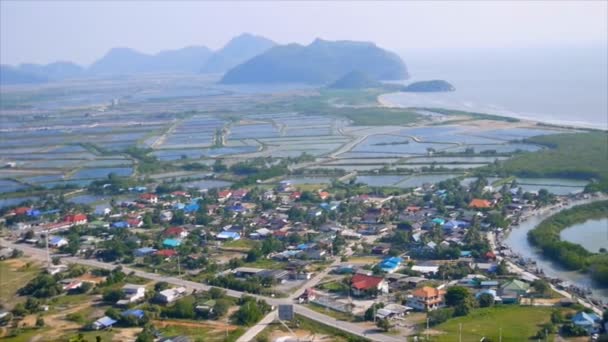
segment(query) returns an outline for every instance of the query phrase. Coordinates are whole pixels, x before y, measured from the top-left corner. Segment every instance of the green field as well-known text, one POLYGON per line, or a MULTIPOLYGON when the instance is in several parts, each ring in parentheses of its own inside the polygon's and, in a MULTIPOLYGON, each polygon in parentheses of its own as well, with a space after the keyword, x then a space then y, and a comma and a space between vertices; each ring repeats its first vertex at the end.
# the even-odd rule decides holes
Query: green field
MULTIPOLYGON (((467 316, 455 318, 449 320, 435 327, 434 330, 440 331, 446 333, 437 336, 432 340, 451 342, 458 340, 459 329, 459 325, 462 324, 462 342, 477 342, 483 337, 489 338, 493 341, 498 341, 501 327, 502 329, 502 341, 526 341, 533 337, 540 328, 541 324, 549 322, 551 313, 554 308, 544 307, 539 307, 517 306, 499 306, 491 308, 483 308, 474 310, 467 316)), ((549 340, 554 340, 551 336, 549 340)))
POLYGON ((14 304, 16 304, 15 299, 15 295, 18 289, 22 287, 37 275, 40 269, 37 265, 32 265, 28 267, 24 264, 29 261, 22 259, 8 259, 10 260, 0 261, 0 303, 6 305, 11 304, 10 307, 14 304))
POLYGON ((517 155, 501 164, 497 171, 506 174, 513 174, 524 177, 559 177, 581 179, 593 179, 598 182, 590 187, 594 190, 608 191, 608 134, 604 132, 592 132, 588 133, 562 134, 534 137, 527 141, 549 147, 542 151, 517 155))

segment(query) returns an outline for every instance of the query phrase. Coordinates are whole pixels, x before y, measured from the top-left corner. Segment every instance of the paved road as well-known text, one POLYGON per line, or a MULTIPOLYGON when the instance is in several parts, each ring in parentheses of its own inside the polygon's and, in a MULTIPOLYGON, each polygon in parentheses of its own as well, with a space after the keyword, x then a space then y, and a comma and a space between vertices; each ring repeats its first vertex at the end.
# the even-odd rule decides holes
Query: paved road
POLYGON ((277 316, 277 310, 273 310, 259 322, 255 325, 248 329, 243 335, 238 338, 236 342, 246 342, 253 341, 256 336, 260 333, 270 324, 274 321, 277 316))
MULTIPOLYGON (((238 299, 244 295, 252 296, 264 300, 270 305, 277 306, 280 304, 293 304, 295 312, 307 318, 339 329, 358 336, 367 338, 373 341, 384 342, 392 342, 405 341, 404 338, 396 338, 382 334, 378 330, 372 329, 367 329, 361 326, 351 323, 337 320, 329 316, 319 313, 301 305, 294 304, 292 298, 273 298, 241 292, 229 289, 224 289, 227 295, 238 299)), ((174 277, 170 277, 153 273, 138 270, 122 265, 123 272, 128 273, 133 272, 136 276, 155 281, 164 281, 171 284, 181 286, 199 291, 208 291, 211 286, 174 277)), ((0 245, 3 246, 21 250, 27 256, 33 257, 42 260, 46 261, 46 251, 41 249, 22 244, 16 244, 0 239, 0 245)), ((91 259, 84 259, 73 257, 63 257, 62 261, 66 263, 74 263, 102 269, 114 269, 118 265, 98 261, 91 259)), ((263 319, 268 319, 268 315, 263 319)))

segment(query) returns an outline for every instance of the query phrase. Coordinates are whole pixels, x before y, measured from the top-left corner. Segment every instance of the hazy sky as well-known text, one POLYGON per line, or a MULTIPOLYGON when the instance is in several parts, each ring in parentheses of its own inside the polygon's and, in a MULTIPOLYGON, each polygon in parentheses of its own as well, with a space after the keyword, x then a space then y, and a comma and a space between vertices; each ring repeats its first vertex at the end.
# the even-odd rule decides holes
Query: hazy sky
POLYGON ((124 46, 150 53, 192 45, 205 45, 216 50, 233 36, 246 32, 263 35, 280 43, 297 42, 307 44, 316 37, 373 41, 381 46, 403 54, 410 50, 431 49, 518 47, 583 45, 606 45, 608 40, 608 1, 539 1, 405 2, 363 2, 359 1, 323 2, 222 2, 68 1, 14 1, 0 0, 0 62, 7 65, 28 62, 45 63, 58 60, 71 60, 81 64, 90 64, 113 47, 124 46))

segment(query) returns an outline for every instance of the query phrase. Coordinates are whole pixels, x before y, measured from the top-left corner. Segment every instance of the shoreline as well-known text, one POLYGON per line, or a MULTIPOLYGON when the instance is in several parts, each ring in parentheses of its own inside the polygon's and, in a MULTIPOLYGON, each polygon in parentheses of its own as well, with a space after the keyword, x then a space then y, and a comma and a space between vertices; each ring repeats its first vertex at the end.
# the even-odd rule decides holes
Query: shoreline
MULTIPOLYGON (((518 119, 524 122, 536 125, 565 129, 573 129, 596 130, 606 132, 608 132, 608 127, 603 127, 596 124, 586 122, 558 121, 560 120, 554 121, 543 119, 539 120, 538 118, 522 115, 514 113, 510 115, 503 112, 495 113, 497 112, 489 112, 485 110, 480 110, 476 112, 485 114, 508 118, 518 119)), ((413 108, 410 106, 406 106, 387 100, 385 95, 398 94, 399 92, 380 93, 376 98, 376 100, 380 107, 387 108, 402 108, 400 109, 413 108)), ((444 109, 466 111, 470 112, 474 110, 467 108, 456 108, 450 105, 442 107, 435 107, 444 109)), ((446 115, 438 114, 444 116, 446 115)))
MULTIPOLYGON (((554 284, 570 284, 575 282, 570 279, 564 279, 560 276, 550 276, 545 273, 542 268, 537 267, 537 262, 542 261, 556 266, 555 270, 562 272, 559 269, 560 265, 549 259, 545 258, 536 251, 533 251, 533 258, 527 258, 536 269, 540 269, 541 273, 534 272, 527 269, 528 263, 524 265, 519 264, 520 259, 526 261, 525 257, 514 252, 513 246, 508 243, 508 236, 512 233, 514 229, 521 229, 521 224, 533 218, 537 218, 541 221, 529 230, 534 229, 539 223, 563 210, 571 208, 579 205, 591 203, 608 199, 608 195, 600 193, 586 198, 571 198, 566 196, 562 198, 567 201, 533 210, 521 216, 518 224, 512 224, 507 228, 498 236, 494 233, 494 241, 490 243, 497 255, 502 252, 495 247, 502 246, 506 246, 511 253, 502 257, 517 274, 534 278, 541 278, 548 281, 551 285, 552 289, 568 298, 574 299, 588 307, 592 308, 597 311, 602 312, 604 308, 608 303, 604 302, 599 305, 591 300, 598 300, 593 294, 581 296, 581 291, 589 290, 578 286, 566 287, 562 290, 557 288, 554 284)), ((591 279, 587 273, 579 272, 583 277, 591 279)), ((606 289, 603 287, 595 287, 595 289, 606 289)), ((569 272, 565 269, 563 272, 569 272)))

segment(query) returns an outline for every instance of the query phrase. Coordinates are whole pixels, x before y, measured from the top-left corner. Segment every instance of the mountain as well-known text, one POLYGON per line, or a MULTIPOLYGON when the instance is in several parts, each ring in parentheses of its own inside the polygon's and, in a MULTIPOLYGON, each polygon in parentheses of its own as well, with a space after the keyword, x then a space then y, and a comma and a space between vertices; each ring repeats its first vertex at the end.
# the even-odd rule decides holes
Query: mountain
POLYGON ((48 81, 46 77, 20 70, 17 68, 6 65, 0 65, 0 85, 7 85, 30 84, 35 84, 44 83, 48 81))
POLYGON ((358 89, 373 88, 381 86, 381 83, 373 79, 367 74, 363 72, 357 71, 351 71, 334 82, 328 86, 328 88, 335 89, 358 89))
POLYGON ((307 46, 293 44, 276 46, 228 71, 224 76, 221 82, 226 84, 249 83, 299 83, 322 84, 331 82, 351 71, 358 70, 367 74, 374 80, 394 80, 408 78, 406 66, 396 54, 382 49, 372 43, 348 41, 327 41, 318 39, 307 46))
POLYGON ((454 86, 446 81, 442 80, 430 80, 428 81, 420 81, 412 83, 403 88, 402 91, 407 92, 449 92, 455 90, 454 86))
POLYGON ((25 72, 37 75, 53 80, 61 80, 71 78, 79 77, 84 73, 84 69, 80 66, 71 62, 60 61, 49 64, 44 65, 36 64, 22 64, 19 66, 19 70, 25 72))
POLYGON ((194 46, 180 49, 163 51, 154 55, 145 54, 129 48, 113 48, 103 57, 91 65, 88 71, 92 74, 98 75, 102 74, 107 75, 164 72, 193 72, 198 71, 203 63, 211 56, 212 52, 207 47, 201 46, 194 46))
POLYGON ((276 45, 276 43, 263 37, 246 33, 238 36, 232 39, 221 49, 213 54, 204 65, 201 71, 205 73, 222 73, 262 53, 276 45))

